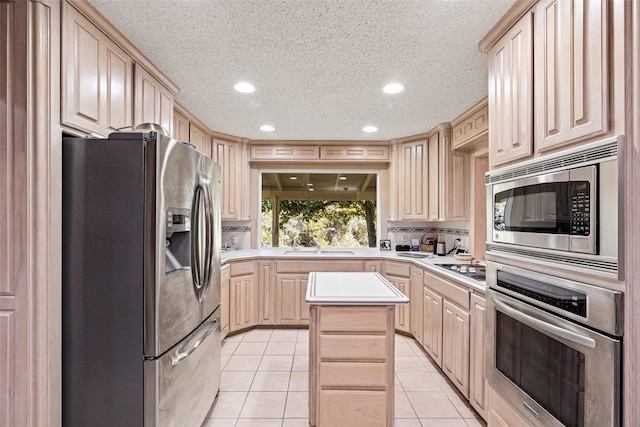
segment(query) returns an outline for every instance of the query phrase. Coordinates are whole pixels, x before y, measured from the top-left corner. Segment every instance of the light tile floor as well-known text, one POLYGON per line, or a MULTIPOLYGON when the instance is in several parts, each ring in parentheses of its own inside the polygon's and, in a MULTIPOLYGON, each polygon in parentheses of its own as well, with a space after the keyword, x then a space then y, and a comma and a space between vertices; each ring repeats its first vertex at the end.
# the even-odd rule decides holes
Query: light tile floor
MULTIPOLYGON (((227 337, 222 344, 222 370, 220 394, 201 427, 308 427, 308 329, 254 329, 246 332, 227 337)), ((395 423, 395 427, 477 427, 486 425, 464 398, 460 397, 443 374, 413 339, 396 334, 395 423)))

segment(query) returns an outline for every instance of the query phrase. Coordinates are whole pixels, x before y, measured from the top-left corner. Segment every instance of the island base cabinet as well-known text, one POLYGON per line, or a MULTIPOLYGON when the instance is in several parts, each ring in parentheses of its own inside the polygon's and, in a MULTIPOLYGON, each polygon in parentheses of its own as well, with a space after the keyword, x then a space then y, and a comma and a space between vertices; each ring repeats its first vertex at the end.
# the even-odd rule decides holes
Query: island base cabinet
POLYGON ((395 305, 320 305, 310 304, 309 341, 309 422, 312 427, 330 427, 353 426, 370 427, 374 426, 393 427, 394 387, 395 305))
POLYGON ((366 391, 322 390, 319 394, 318 426, 326 426, 337 427, 344 426, 381 427, 390 426, 386 421, 387 417, 386 392, 382 391, 366 391))

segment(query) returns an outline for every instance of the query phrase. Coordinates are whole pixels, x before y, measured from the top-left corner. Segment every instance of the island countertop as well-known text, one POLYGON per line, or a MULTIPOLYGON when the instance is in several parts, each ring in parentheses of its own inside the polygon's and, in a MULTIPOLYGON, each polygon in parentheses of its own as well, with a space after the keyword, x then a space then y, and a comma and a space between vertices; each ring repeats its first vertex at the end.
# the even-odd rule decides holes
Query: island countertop
POLYGON ((306 302, 310 304, 337 305, 385 305, 409 303, 409 298, 403 294, 381 275, 374 272, 310 272, 306 295, 306 302))

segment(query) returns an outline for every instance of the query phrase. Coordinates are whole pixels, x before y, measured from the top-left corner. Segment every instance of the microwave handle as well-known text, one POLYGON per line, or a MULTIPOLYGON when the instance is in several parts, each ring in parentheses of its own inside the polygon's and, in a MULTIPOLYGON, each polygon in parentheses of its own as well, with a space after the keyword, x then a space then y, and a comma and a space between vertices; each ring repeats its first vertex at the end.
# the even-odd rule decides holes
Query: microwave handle
POLYGON ((494 297, 493 302, 497 308, 513 318, 523 323, 531 326, 539 330, 565 339, 572 342, 592 349, 596 347, 596 342, 592 338, 581 335, 574 332, 548 323, 531 316, 523 313, 512 307, 508 304, 494 297))

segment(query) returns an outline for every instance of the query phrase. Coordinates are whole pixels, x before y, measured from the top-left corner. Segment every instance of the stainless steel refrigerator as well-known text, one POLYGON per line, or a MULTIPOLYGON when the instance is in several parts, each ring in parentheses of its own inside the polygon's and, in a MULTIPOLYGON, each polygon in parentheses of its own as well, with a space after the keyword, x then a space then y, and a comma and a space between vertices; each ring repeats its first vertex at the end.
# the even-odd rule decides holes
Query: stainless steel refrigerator
POLYGON ((219 200, 220 188, 220 167, 210 159, 184 145, 156 132, 113 133, 106 139, 63 138, 63 275, 62 336, 63 380, 62 401, 64 426, 200 426, 216 396, 220 386, 220 261, 221 233, 219 200))

